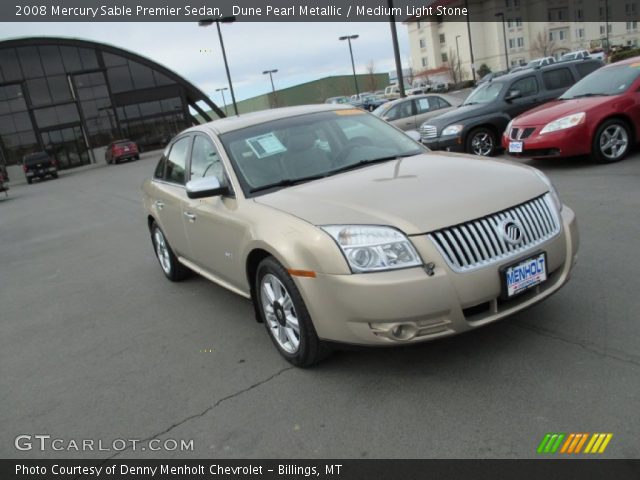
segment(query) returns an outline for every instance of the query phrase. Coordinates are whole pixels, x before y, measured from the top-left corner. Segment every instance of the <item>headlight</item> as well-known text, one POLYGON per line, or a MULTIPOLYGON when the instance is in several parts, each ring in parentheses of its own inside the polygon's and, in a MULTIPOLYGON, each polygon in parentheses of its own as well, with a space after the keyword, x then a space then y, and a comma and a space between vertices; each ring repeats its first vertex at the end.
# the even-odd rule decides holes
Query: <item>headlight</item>
POLYGON ((585 119, 585 112, 578 113, 566 116, 551 122, 544 126, 540 133, 541 134, 553 132, 573 127, 578 125, 584 123, 585 119))
POLYGON ((353 273, 357 273, 390 270, 423 265, 421 260, 411 243, 405 235, 391 227, 356 225, 329 225, 320 227, 334 239, 342 251, 353 273))
POLYGON ((535 172, 542 181, 548 186, 550 195, 555 206, 559 213, 562 209, 563 205, 561 201, 557 191, 555 187, 551 181, 543 172, 539 170, 534 168, 535 172))
POLYGON ((450 125, 443 129, 441 135, 455 135, 461 132, 463 128, 463 125, 450 125))

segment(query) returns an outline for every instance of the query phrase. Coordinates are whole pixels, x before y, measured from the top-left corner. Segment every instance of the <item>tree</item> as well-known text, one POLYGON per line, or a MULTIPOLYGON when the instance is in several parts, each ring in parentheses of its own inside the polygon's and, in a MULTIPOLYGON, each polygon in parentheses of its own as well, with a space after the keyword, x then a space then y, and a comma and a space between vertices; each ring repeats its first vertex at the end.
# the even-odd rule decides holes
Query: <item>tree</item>
POLYGON ((480 79, 492 72, 491 70, 486 63, 482 63, 478 69, 477 71, 478 77, 480 79))
POLYGON ((555 41, 551 40, 546 30, 538 32, 536 38, 532 44, 532 51, 537 52, 540 56, 545 57, 550 56, 552 52, 555 48, 555 41))
POLYGON ((454 85, 458 85, 462 79, 462 71, 459 59, 456 53, 453 49, 450 49, 448 56, 448 64, 449 74, 454 85))
POLYGON ((375 64, 374 60, 370 60, 366 67, 367 75, 365 82, 365 86, 366 90, 372 92, 376 90, 377 86, 377 81, 375 71, 375 64))

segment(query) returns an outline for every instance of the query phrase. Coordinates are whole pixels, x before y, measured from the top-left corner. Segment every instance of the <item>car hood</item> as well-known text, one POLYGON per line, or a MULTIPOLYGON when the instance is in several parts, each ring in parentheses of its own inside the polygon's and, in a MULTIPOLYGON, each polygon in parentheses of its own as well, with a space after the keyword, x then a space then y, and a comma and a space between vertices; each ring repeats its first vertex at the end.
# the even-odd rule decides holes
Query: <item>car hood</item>
POLYGON ((409 235, 424 233, 487 215, 527 201, 546 192, 547 188, 532 168, 501 160, 493 160, 452 153, 434 152, 372 165, 311 182, 287 188, 254 198, 256 202, 281 210, 316 225, 343 224, 366 224, 394 226, 409 235))
POLYGON ((494 102, 487 104, 462 105, 455 107, 447 112, 430 119, 424 123, 437 127, 438 133, 447 126, 455 123, 462 122, 470 118, 485 114, 485 113, 495 111, 496 107, 494 102))
POLYGON ((581 98, 569 100, 555 100, 535 108, 517 117, 514 121, 514 125, 531 126, 541 126, 565 116, 580 112, 586 112, 599 106, 612 101, 612 97, 608 96, 602 96, 596 97, 581 98))

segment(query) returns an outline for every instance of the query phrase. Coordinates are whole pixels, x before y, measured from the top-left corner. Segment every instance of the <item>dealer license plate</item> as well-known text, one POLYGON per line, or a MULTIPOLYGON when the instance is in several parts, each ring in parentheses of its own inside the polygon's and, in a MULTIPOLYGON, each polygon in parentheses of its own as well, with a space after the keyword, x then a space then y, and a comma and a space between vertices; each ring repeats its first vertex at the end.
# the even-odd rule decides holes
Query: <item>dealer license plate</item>
POLYGON ((546 255, 544 252, 510 266, 503 270, 505 290, 507 297, 512 297, 546 281, 547 277, 546 255))
POLYGON ((523 142, 519 141, 513 141, 509 142, 509 152, 512 153, 522 153, 523 151, 523 142))

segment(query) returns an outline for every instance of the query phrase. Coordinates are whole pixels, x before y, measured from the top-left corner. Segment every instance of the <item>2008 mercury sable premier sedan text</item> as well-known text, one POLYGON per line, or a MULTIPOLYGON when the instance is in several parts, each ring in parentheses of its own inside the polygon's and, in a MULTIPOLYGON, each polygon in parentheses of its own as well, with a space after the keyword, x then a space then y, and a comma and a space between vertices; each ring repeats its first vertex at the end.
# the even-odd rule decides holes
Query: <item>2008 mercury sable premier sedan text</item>
POLYGON ((152 177, 143 184, 144 200, 153 245, 163 271, 170 280, 181 280, 191 270, 253 301, 258 320, 263 321, 277 349, 289 362, 303 367, 323 359, 333 342, 366 345, 392 345, 424 341, 463 332, 511 315, 551 295, 567 281, 577 255, 578 235, 574 211, 562 205, 550 181, 540 172, 527 166, 451 153, 433 153, 386 122, 359 110, 334 104, 277 109, 219 120, 188 129, 175 138, 166 149, 152 177))

